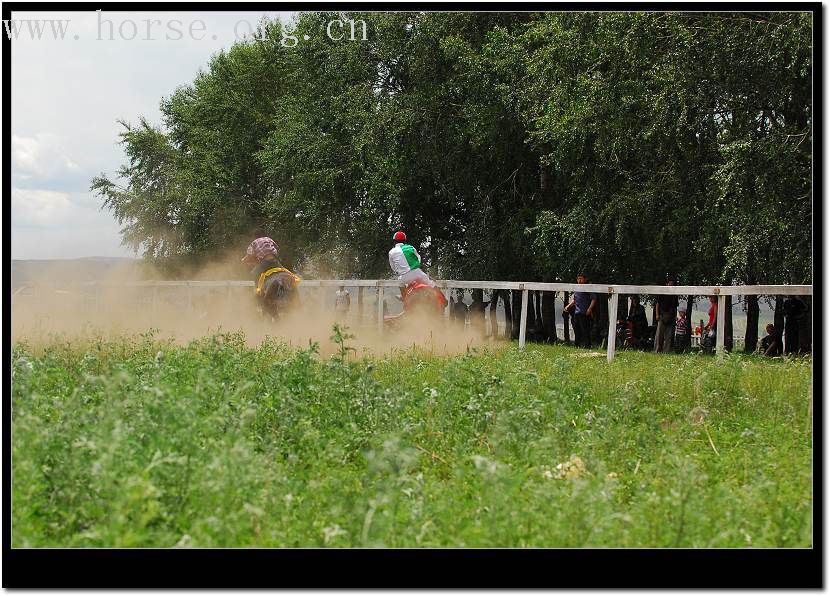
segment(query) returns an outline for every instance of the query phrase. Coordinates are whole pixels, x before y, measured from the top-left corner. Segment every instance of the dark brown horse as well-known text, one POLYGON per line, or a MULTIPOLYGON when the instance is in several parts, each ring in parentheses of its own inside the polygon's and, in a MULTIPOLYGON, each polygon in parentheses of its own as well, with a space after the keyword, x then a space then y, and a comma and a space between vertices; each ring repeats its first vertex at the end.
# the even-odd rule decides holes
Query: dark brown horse
POLYGON ((278 318, 298 307, 300 303, 298 287, 299 283, 299 278, 287 270, 270 273, 258 289, 258 294, 263 312, 274 318, 278 318))

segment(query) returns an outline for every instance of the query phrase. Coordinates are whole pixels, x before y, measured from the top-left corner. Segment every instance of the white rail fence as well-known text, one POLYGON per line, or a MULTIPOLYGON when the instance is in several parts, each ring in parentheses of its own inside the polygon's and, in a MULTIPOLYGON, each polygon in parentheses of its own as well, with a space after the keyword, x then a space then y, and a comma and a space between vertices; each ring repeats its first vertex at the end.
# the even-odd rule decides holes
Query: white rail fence
MULTIPOLYGON (((436 285, 446 293, 449 301, 449 292, 456 289, 513 290, 522 292, 519 338, 519 349, 525 348, 527 327, 528 295, 529 291, 558 292, 587 292, 608 296, 608 316, 607 361, 613 361, 616 347, 616 327, 619 295, 645 295, 718 296, 716 334, 716 353, 722 358, 725 341, 725 296, 773 296, 812 295, 812 285, 671 286, 655 285, 593 284, 491 281, 435 280, 436 285)), ((102 289, 135 287, 153 288, 153 305, 155 305, 159 288, 188 287, 188 305, 192 305, 192 292, 194 288, 226 288, 229 303, 233 288, 253 287, 253 281, 192 281, 72 282, 71 286, 92 288, 96 297, 96 304, 100 304, 100 297, 102 289)), ((343 286, 349 288, 374 288, 377 296, 377 331, 383 334, 383 292, 385 288, 401 288, 401 283, 396 280, 361 280, 355 279, 333 280, 302 280, 302 287, 323 289, 343 286)), ((24 284, 13 293, 17 295, 28 287, 36 292, 42 284, 24 284)), ((321 295, 321 305, 325 305, 321 295)))

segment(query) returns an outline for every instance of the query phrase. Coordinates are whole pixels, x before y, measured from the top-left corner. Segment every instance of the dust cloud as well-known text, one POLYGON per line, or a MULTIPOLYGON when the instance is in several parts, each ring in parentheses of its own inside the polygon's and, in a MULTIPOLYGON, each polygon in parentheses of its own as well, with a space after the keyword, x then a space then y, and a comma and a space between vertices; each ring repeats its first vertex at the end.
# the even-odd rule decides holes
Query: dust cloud
MULTIPOLYGON (((476 346, 490 345, 495 341, 484 337, 483 329, 490 326, 471 327, 449 320, 446 315, 418 316, 409 313, 379 329, 375 288, 364 288, 361 309, 358 288, 350 288, 351 304, 348 313, 336 313, 334 304, 336 287, 300 287, 300 307, 276 320, 261 314, 251 286, 127 286, 129 282, 165 279, 150 266, 132 264, 111 268, 94 283, 77 272, 68 271, 64 265, 54 265, 55 269, 41 268, 34 277, 13 284, 11 330, 13 344, 22 341, 33 347, 56 341, 80 341, 145 333, 153 329, 159 339, 172 339, 179 344, 218 333, 243 332, 249 346, 256 346, 267 338, 278 338, 297 348, 307 348, 310 342, 318 342, 323 357, 336 353, 338 348, 331 338, 334 324, 339 323, 351 337, 345 344, 354 348, 353 357, 388 354, 393 351, 415 347, 437 355, 462 353, 476 346)), ((185 276, 190 280, 251 280, 237 255, 232 254, 185 276)), ((386 288, 383 297, 388 314, 394 315, 402 311, 397 288, 386 288)))

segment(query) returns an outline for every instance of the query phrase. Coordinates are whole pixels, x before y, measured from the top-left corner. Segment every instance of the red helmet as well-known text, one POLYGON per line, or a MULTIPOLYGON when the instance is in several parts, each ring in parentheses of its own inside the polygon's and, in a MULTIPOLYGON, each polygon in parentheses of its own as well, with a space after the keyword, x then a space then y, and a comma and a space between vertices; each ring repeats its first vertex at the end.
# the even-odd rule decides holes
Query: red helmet
POLYGON ((393 239, 396 242, 403 242, 407 240, 406 235, 404 232, 399 230, 394 234, 393 239))

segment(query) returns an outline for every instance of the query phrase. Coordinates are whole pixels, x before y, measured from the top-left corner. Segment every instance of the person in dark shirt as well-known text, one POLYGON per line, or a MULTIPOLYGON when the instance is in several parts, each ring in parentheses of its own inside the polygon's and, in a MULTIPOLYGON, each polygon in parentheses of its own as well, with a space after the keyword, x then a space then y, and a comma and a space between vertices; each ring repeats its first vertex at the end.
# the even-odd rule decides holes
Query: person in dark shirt
MULTIPOLYGON (((573 326, 576 346, 590 347, 590 335, 591 321, 588 319, 593 319, 594 313, 597 303, 597 298, 593 293, 587 292, 574 292, 571 302, 566 306, 564 310, 572 315, 571 319, 573 326)), ((587 277, 583 272, 577 275, 577 284, 583 284, 587 283, 587 277)))
POLYGON ((761 341, 760 351, 762 355, 774 357, 782 355, 782 343, 780 334, 776 332, 775 327, 772 323, 766 325, 766 330, 767 334, 761 341))
POLYGON ((691 333, 688 319, 686 309, 679 306, 675 327, 674 348, 676 352, 681 353, 686 351, 690 346, 690 335, 691 333))
POLYGON ((630 307, 628 313, 627 320, 631 334, 627 339, 626 343, 627 347, 640 347, 646 335, 648 326, 648 321, 644 307, 640 302, 639 296, 635 295, 630 298, 630 307))
MULTIPOLYGON (((678 304, 678 299, 676 295, 659 294, 657 301, 657 328, 655 336, 654 352, 670 352, 672 348, 678 304)), ((667 277, 666 286, 674 286, 674 279, 671 277, 667 277)))
POLYGON ((785 351, 786 354, 800 353, 800 344, 799 329, 800 321, 805 314, 807 309, 805 303, 795 296, 790 296, 783 302, 783 309, 785 317, 784 333, 785 351))

